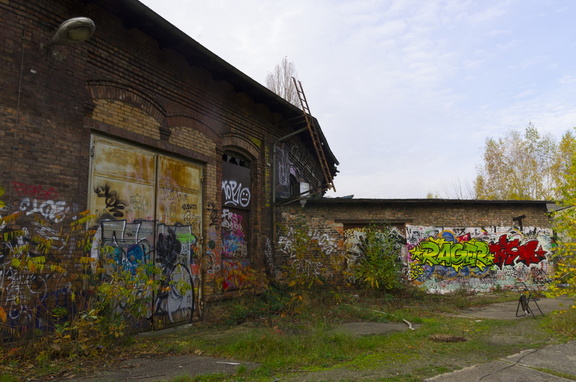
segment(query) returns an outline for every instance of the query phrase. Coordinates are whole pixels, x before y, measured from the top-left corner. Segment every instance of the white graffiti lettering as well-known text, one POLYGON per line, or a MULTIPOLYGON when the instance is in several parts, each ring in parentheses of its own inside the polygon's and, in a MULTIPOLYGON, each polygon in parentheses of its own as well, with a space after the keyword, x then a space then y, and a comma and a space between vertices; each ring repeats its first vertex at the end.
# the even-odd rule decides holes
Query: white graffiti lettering
POLYGON ((55 201, 51 200, 45 201, 39 201, 36 199, 24 198, 21 202, 19 207, 20 211, 26 212, 26 215, 30 215, 34 213, 39 213, 42 217, 51 221, 55 223, 60 223, 64 219, 67 212, 69 212, 70 208, 65 201, 55 201))
POLYGON ((225 199, 224 204, 227 205, 246 207, 249 205, 251 197, 250 191, 248 187, 243 187, 243 185, 233 180, 222 180, 222 190, 224 191, 225 199))

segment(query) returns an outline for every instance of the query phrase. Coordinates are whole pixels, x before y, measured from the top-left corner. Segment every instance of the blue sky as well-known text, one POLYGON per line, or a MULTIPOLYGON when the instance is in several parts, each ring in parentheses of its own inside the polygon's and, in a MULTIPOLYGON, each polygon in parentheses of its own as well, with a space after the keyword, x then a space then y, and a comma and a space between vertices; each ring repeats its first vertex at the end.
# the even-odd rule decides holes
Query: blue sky
POLYGON ((456 185, 472 184, 482 160, 485 139, 502 137, 508 128, 523 131, 530 121, 543 133, 549 133, 558 139, 576 125, 576 0, 302 0, 140 0, 145 4, 211 51, 263 85, 266 77, 285 56, 295 65, 312 113, 318 119, 332 149, 340 162, 339 173, 335 180, 337 192, 328 192, 327 196, 342 196, 354 194, 356 198, 425 198, 429 192, 453 198, 456 185))

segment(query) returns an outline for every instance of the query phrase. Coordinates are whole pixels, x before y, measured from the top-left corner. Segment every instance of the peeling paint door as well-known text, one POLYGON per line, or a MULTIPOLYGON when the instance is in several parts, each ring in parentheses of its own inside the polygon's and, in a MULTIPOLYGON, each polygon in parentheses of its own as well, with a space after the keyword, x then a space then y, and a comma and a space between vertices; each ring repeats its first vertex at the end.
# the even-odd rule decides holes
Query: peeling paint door
POLYGON ((152 261, 162 269, 162 287, 155 297, 150 309, 153 318, 163 326, 172 325, 191 321, 200 295, 200 271, 202 219, 202 185, 203 165, 169 157, 141 148, 109 139, 93 136, 89 204, 90 210, 95 214, 100 226, 99 234, 102 244, 114 247, 116 262, 124 267, 134 267, 143 262, 152 261))
POLYGON ((99 137, 93 139, 92 154, 92 168, 90 201, 89 206, 91 212, 97 216, 98 220, 117 220, 124 219, 131 222, 137 219, 153 220, 155 216, 154 207, 156 175, 156 155, 150 152, 99 137))
POLYGON ((162 320, 165 325, 181 322, 191 321, 196 302, 199 298, 201 292, 199 287, 200 267, 200 235, 202 224, 202 167, 198 165, 171 158, 160 156, 158 160, 157 187, 157 196, 158 236, 156 252, 156 264, 162 268, 164 274, 167 278, 167 285, 169 291, 159 294, 156 304, 156 320, 162 320))

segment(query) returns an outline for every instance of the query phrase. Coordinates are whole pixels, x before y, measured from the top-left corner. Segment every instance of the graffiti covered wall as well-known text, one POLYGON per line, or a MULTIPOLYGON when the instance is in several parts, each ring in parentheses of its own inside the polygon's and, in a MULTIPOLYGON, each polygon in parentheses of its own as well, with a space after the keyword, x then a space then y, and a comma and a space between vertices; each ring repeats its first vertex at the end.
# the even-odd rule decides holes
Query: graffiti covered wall
POLYGON ((431 227, 407 225, 406 230, 407 243, 403 261, 407 268, 408 280, 432 292, 444 293, 463 288, 479 292, 492 290, 496 288, 513 288, 516 282, 523 282, 532 287, 540 287, 548 282, 553 272, 552 266, 549 261, 553 244, 551 238, 552 230, 533 227, 525 227, 521 230, 517 228, 507 227, 492 227, 488 228, 472 227, 467 228, 447 227, 431 227))
POLYGON ((110 255, 115 265, 134 274, 137 267, 142 267, 155 263, 161 270, 161 278, 160 291, 155 295, 149 310, 148 318, 159 318, 167 324, 191 321, 193 313, 197 307, 195 298, 199 293, 198 252, 198 238, 192 231, 190 225, 172 225, 158 224, 154 221, 141 221, 129 223, 125 220, 107 220, 100 223, 93 244, 92 257, 96 258, 101 255, 99 248, 106 247, 114 249, 110 255))
POLYGON ((13 181, 5 188, 0 186, 0 214, 0 314, 0 337, 9 337, 24 336, 38 330, 42 331, 53 324, 49 311, 55 307, 65 308, 68 313, 66 317, 70 317, 75 311, 69 279, 69 258, 73 256, 78 238, 68 233, 67 229, 85 213, 79 211, 77 205, 67 202, 54 187, 13 181), (12 203, 9 202, 9 195, 12 195, 12 203))

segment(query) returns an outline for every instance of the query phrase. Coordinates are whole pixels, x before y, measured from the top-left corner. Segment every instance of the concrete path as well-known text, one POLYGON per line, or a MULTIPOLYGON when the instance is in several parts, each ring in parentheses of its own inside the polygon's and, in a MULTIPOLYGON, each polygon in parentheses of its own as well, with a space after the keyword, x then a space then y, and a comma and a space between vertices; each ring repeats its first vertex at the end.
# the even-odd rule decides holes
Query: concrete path
POLYGON ((470 382, 474 381, 491 382, 517 382, 572 381, 576 380, 576 341, 572 341, 565 344, 549 346, 538 350, 525 350, 520 353, 499 360, 470 367, 457 371, 440 375, 424 381, 445 382, 470 382))
POLYGON ((233 374, 242 368, 250 369, 256 367, 256 364, 248 362, 202 356, 190 355, 174 355, 176 356, 140 358, 135 358, 124 361, 115 366, 114 370, 104 370, 85 376, 74 378, 67 377, 60 380, 71 382, 126 382, 130 381, 149 382, 167 381, 179 377, 191 377, 210 374, 233 374))
MULTIPOLYGON (((499 360, 477 365, 453 372, 444 374, 427 379, 424 381, 445 382, 471 382, 475 381, 490 382, 535 382, 576 380, 576 340, 563 344, 553 345, 540 349, 528 349, 516 354, 499 360)), ((525 316, 521 308, 518 314, 522 317, 517 317, 518 302, 497 303, 489 306, 460 312, 458 316, 482 318, 487 319, 519 319, 533 316, 529 311, 525 316)), ((538 299, 534 302, 529 300, 529 309, 537 316, 541 316, 540 310, 545 315, 555 310, 566 309, 575 301, 567 299, 538 299)))
POLYGON ((528 303, 529 311, 527 313, 522 310, 522 306, 519 307, 518 301, 491 304, 491 305, 463 310, 459 312, 456 316, 467 317, 474 317, 488 319, 519 319, 528 317, 545 315, 557 310, 567 309, 574 303, 574 299, 558 298, 559 299, 542 298, 534 300, 530 299, 528 303))

